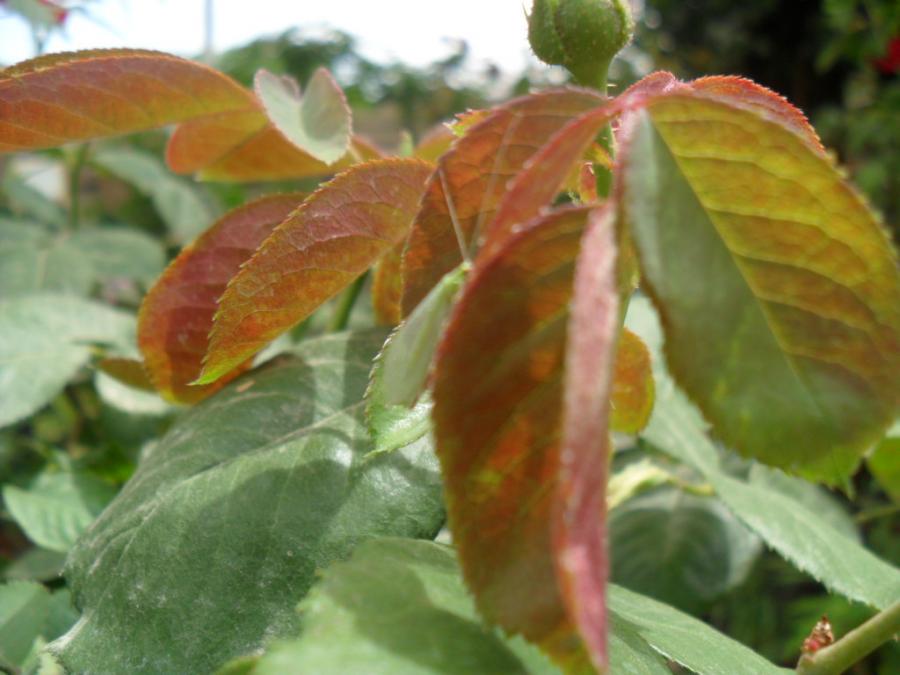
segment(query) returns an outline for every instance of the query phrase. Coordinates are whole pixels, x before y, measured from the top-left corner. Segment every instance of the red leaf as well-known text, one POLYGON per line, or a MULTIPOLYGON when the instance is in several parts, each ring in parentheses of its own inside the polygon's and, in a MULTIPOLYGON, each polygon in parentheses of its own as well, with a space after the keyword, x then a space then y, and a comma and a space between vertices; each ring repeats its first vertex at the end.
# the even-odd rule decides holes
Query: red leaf
POLYGON ((119 49, 87 51, 50 55, 24 62, 0 72, 0 153, 58 146, 72 141, 135 132, 208 115, 245 108, 253 102, 252 94, 225 75, 201 64, 153 51, 119 49))
POLYGON ((329 175, 347 168, 355 163, 354 152, 361 161, 381 157, 380 151, 359 137, 354 137, 352 144, 353 151, 333 165, 329 166, 304 152, 288 141, 272 125, 254 98, 252 108, 194 120, 178 126, 170 139, 167 149, 167 164, 176 173, 197 173, 202 179, 222 181, 261 181, 293 179, 329 175))
POLYGON ((402 290, 401 263, 405 242, 401 242, 383 256, 377 263, 373 277, 371 292, 376 321, 381 325, 394 326, 400 323, 402 319, 400 305, 402 290))
POLYGON ((617 287, 614 208, 608 203, 605 208, 592 212, 577 261, 565 361, 563 422, 554 543, 557 572, 564 602, 570 619, 577 629, 597 670, 604 671, 608 661, 607 638, 606 585, 609 565, 606 544, 606 492, 609 458, 609 405, 616 339, 619 322, 619 299, 617 287))
POLYGON ((275 337, 300 321, 370 267, 374 262, 407 235, 432 166, 417 159, 387 159, 354 166, 318 189, 291 217, 281 224, 228 284, 216 314, 200 383, 212 383, 245 361, 275 337))
POLYGON ((556 90, 520 98, 496 109, 469 129, 441 159, 431 179, 411 233, 403 261, 404 279, 403 312, 406 316, 439 280, 462 261, 450 211, 454 210, 464 237, 470 241, 476 231, 490 222, 499 199, 505 191, 507 181, 518 173, 533 154, 557 131, 573 117, 600 104, 604 99, 595 92, 576 90, 556 90), (443 184, 447 184, 448 194, 444 194, 443 184))
MULTIPOLYGON (((151 379, 161 395, 171 401, 194 402, 207 396, 224 385, 229 377, 209 386, 188 386, 199 374, 218 300, 230 279, 263 241, 305 198, 303 194, 287 194, 264 197, 229 212, 184 250, 169 266, 144 299, 139 316, 138 341, 151 379)), ((240 368, 233 372, 232 378, 241 372, 240 368)), ((242 368, 250 367, 248 359, 242 368)))
POLYGON ((539 643, 563 661, 579 658, 579 642, 569 623, 557 583, 552 536, 559 465, 558 456, 564 361, 568 312, 576 255, 589 211, 587 207, 563 209, 533 220, 507 239, 494 257, 478 262, 455 308, 438 353, 435 369, 434 406, 435 437, 445 483, 450 524, 465 576, 481 611, 488 620, 539 643))

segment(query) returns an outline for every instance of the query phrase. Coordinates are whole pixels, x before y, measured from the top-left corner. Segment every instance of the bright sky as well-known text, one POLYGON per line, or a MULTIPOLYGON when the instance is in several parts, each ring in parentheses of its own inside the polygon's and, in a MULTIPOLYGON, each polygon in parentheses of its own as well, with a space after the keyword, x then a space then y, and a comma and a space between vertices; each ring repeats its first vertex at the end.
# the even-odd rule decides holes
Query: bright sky
MULTIPOLYGON (((463 38, 470 44, 471 63, 476 66, 490 60, 507 72, 519 72, 533 59, 527 47, 524 7, 530 8, 531 0, 294 0, 214 0, 214 46, 217 51, 245 43, 259 36, 279 33, 292 26, 337 28, 357 36, 362 54, 380 62, 396 60, 413 65, 424 65, 447 55, 452 50, 446 39, 463 38)), ((106 47, 151 48, 186 56, 199 55, 203 48, 204 0, 97 0, 89 5, 90 18, 75 13, 68 19, 66 34, 54 36, 45 47, 47 52, 106 47)), ((10 64, 33 57, 32 37, 25 23, 0 9, 0 63, 10 64)))

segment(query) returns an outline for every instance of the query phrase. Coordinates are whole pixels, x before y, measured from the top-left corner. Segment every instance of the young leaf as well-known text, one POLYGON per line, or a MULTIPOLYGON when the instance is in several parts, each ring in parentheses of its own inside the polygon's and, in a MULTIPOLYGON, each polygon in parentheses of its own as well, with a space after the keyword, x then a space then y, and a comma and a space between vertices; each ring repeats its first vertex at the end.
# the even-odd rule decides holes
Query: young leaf
POLYGON ((795 132, 776 115, 765 115, 754 107, 738 107, 701 93, 676 92, 662 97, 634 116, 623 159, 624 197, 647 288, 660 310, 666 332, 666 354, 673 374, 714 425, 716 434, 743 454, 832 484, 842 482, 895 416, 900 398, 900 279, 896 258, 883 227, 807 135, 795 132))
POLYGON ((3 499, 11 516, 33 542, 45 549, 62 552, 68 551, 80 534, 84 532, 115 494, 116 490, 110 485, 88 474, 71 471, 55 471, 43 470, 27 489, 6 485, 3 489, 3 499))
POLYGON ((375 444, 374 452, 386 452, 406 445, 426 433, 430 427, 431 398, 423 395, 436 347, 454 299, 464 281, 468 270, 464 264, 455 270, 447 274, 410 315, 389 337, 374 364, 366 397, 366 415, 375 444))
POLYGON ((698 411, 678 389, 660 357, 662 348, 662 329, 651 304, 644 298, 633 298, 630 304, 627 321, 631 328, 642 337, 654 355, 653 363, 657 389, 653 415, 642 436, 658 448, 695 468, 710 482, 720 498, 737 516, 769 546, 797 567, 823 583, 828 590, 882 609, 900 599, 900 571, 882 561, 830 523, 822 509, 813 510, 795 496, 788 496, 778 487, 773 488, 759 480, 747 483, 728 476, 720 469, 716 448, 706 435, 706 425, 698 411))
POLYGON ((655 388, 649 351, 641 339, 625 327, 621 332, 617 347, 611 397, 610 428, 619 432, 635 434, 645 427, 652 411, 655 393, 655 388))
POLYGON ((372 304, 377 323, 386 326, 396 326, 402 320, 401 309, 402 282, 401 271, 402 256, 405 242, 401 242, 381 257, 374 269, 371 291, 372 304))
POLYGON ((354 137, 351 142, 352 150, 336 163, 330 166, 316 159, 287 140, 273 125, 257 103, 253 109, 200 118, 179 125, 171 137, 167 149, 167 164, 176 173, 197 173, 201 179, 220 181, 248 181, 281 180, 323 176, 343 170, 354 164, 356 156, 363 161, 380 158, 383 153, 360 137, 354 137))
POLYGON ((147 453, 131 480, 72 550, 65 574, 77 605, 84 611, 80 623, 51 646, 70 672, 143 673, 208 673, 230 658, 256 651, 273 639, 297 634, 296 606, 324 566, 347 557, 363 539, 374 536, 433 537, 443 523, 440 477, 427 438, 389 455, 366 459, 370 444, 362 413, 362 399, 372 358, 385 337, 380 333, 333 335, 305 342, 276 366, 256 370, 191 410, 147 453))
POLYGON ((531 222, 510 238, 496 256, 475 267, 454 310, 438 352, 435 370, 433 422, 445 483, 449 522, 459 553, 464 575, 481 612, 489 621, 544 645, 562 660, 582 659, 575 634, 569 623, 556 578, 552 540, 557 478, 563 368, 568 312, 576 255, 589 211, 585 207, 560 210, 531 222))
POLYGON ((576 264, 566 346, 562 426, 553 545, 559 584, 568 615, 578 632, 596 669, 603 673, 608 663, 607 634, 606 585, 609 566, 606 543, 606 493, 610 447, 609 417, 611 384, 619 320, 619 297, 617 287, 615 233, 615 206, 609 205, 591 212, 576 264))
POLYGON ((0 384, 0 428, 29 416, 52 399, 91 356, 91 343, 128 344, 133 340, 134 322, 131 316, 103 305, 71 296, 40 294, 0 301, 0 384))
POLYGON ((206 66, 162 53, 142 50, 114 49, 55 54, 39 57, 0 71, 0 152, 13 152, 58 146, 73 141, 135 132, 189 119, 247 107, 253 104, 253 95, 225 75, 206 66))
POLYGON ((212 383, 244 362, 274 338, 309 315, 321 304, 354 280, 407 235, 431 166, 415 159, 390 159, 375 161, 353 167, 321 187, 268 237, 253 256, 230 281, 219 302, 199 383, 212 383))
POLYGON ((468 130, 440 160, 437 170, 430 180, 404 254, 403 269, 404 279, 403 314, 408 315, 415 306, 444 275, 463 261, 452 220, 456 217, 467 248, 472 248, 472 239, 477 230, 488 225, 510 178, 516 175, 540 147, 573 117, 602 103, 603 99, 595 92, 571 90, 540 93, 517 99, 491 112, 468 130))
POLYGON ((252 671, 253 675, 279 675, 292 672, 305 672, 323 675, 362 673, 369 675, 462 675, 466 674, 493 675, 556 674, 560 673, 537 649, 518 638, 505 638, 482 623, 462 581, 452 549, 436 543, 403 539, 382 538, 363 543, 348 561, 331 564, 298 609, 303 615, 303 630, 299 637, 269 648, 252 671))
POLYGON ((345 155, 349 147, 351 134, 351 114, 343 92, 326 69, 320 68, 315 71, 302 97, 297 82, 287 77, 279 77, 265 70, 258 71, 254 80, 255 91, 267 114, 277 130, 290 142, 316 159, 330 165, 345 155))
MULTIPOLYGON (((145 297, 140 310, 138 326, 138 341, 150 378, 163 397, 173 402, 194 402, 205 397, 222 386, 225 382, 201 387, 187 385, 199 375, 218 301, 229 281, 266 238, 304 200, 304 194, 295 193, 263 197, 232 210, 180 253, 145 297)), ((250 366, 248 362, 243 364, 243 370, 250 366)))

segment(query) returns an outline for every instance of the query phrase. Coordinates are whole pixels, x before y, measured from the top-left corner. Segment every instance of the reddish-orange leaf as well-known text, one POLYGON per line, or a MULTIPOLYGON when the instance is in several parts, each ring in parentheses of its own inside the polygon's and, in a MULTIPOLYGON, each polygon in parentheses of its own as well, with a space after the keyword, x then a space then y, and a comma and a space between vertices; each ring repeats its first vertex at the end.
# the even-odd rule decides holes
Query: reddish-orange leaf
POLYGON ((402 291, 401 262, 405 242, 401 242, 382 257, 375 268, 371 290, 373 306, 377 322, 381 325, 392 326, 399 324, 402 319, 400 304, 402 291))
POLYGON ((439 124, 425 133, 416 146, 413 153, 415 157, 434 163, 448 150, 457 137, 447 124, 439 124))
POLYGON ((228 373, 281 333, 300 321, 366 270, 381 256, 407 236, 432 166, 417 159, 384 159, 354 166, 321 187, 287 220, 278 227, 229 284, 219 303, 202 372, 198 382, 210 383, 228 373))
MULTIPOLYGON (((188 386, 200 372, 218 299, 224 291, 228 282, 263 241, 305 199, 303 194, 285 194, 264 197, 229 212, 191 244, 173 261, 144 299, 139 316, 138 341, 151 379, 163 397, 171 401, 194 402, 207 396, 225 384, 230 377, 208 386, 188 386)), ((249 367, 249 359, 242 366, 249 367)))
POLYGON ((252 100, 252 94, 226 75, 204 65, 159 52, 139 50, 117 49, 56 54, 40 57, 0 71, 0 152, 11 152, 57 146, 73 141, 139 131, 203 116, 245 108, 252 100))
POLYGON ((97 364, 97 368, 116 380, 133 388, 155 392, 156 389, 151 380, 142 361, 121 357, 108 357, 100 360, 97 364))
POLYGON ((329 175, 347 168, 356 162, 380 157, 381 153, 373 146, 359 137, 354 137, 351 146, 353 150, 335 164, 329 166, 301 150, 287 140, 269 121, 257 101, 253 99, 248 109, 193 120, 179 126, 170 138, 167 150, 167 164, 176 173, 196 173, 203 179, 221 181, 248 181, 281 180, 329 175))
POLYGON ((466 579, 485 618, 542 645, 564 661, 579 652, 577 637, 569 624, 556 579, 552 536, 559 466, 559 444, 563 374, 568 316, 576 255, 590 208, 576 207, 557 211, 532 221, 507 239, 494 257, 478 262, 452 315, 436 359, 433 414, 438 455, 442 465, 450 523, 466 579))
POLYGON ((606 492, 609 458, 609 407, 614 354, 619 322, 619 298, 617 286, 614 207, 608 202, 605 207, 591 213, 577 261, 565 359, 562 432, 554 536, 556 567, 563 600, 570 620, 577 629, 595 667, 603 673, 608 663, 606 585, 609 566, 606 543, 606 492))
POLYGON ((613 430, 628 433, 635 434, 645 427, 652 411, 655 397, 655 387, 649 350, 640 338, 625 327, 621 333, 616 353, 613 384, 611 394, 611 408, 610 425, 613 430))
POLYGON ((468 130, 441 159, 431 179, 411 233, 403 261, 404 289, 402 305, 404 315, 408 314, 442 277, 461 262, 462 258, 453 225, 451 211, 455 213, 467 248, 477 231, 489 223, 509 179, 517 174, 536 151, 573 117, 600 104, 604 99, 594 91, 562 90, 541 93, 517 99, 495 110, 468 130))
POLYGON ((482 234, 482 255, 490 255, 503 241, 517 224, 530 220, 552 201, 563 188, 573 168, 586 155, 600 131, 615 117, 646 102, 648 98, 674 87, 675 79, 667 73, 656 73, 635 84, 620 96, 583 113, 558 130, 529 160, 510 183, 497 208, 496 215, 482 234))

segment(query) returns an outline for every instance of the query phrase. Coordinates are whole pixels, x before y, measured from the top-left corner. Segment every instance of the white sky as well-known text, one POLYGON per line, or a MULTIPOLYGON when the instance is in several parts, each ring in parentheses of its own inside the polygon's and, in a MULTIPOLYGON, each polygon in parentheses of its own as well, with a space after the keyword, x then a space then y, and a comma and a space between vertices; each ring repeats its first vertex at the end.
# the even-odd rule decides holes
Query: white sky
MULTIPOLYGON (((380 62, 398 60, 411 65, 424 65, 447 55, 451 49, 446 38, 463 38, 470 44, 470 64, 477 66, 490 60, 508 73, 517 73, 532 61, 527 45, 524 7, 530 8, 531 0, 214 0, 214 48, 219 51, 248 42, 258 36, 279 33, 292 26, 337 28, 357 36, 362 54, 380 62)), ((65 34, 50 38, 45 50, 49 52, 106 47, 152 48, 185 56, 199 55, 203 47, 203 0, 97 0, 89 5, 92 19, 76 13, 69 17, 65 34)), ((0 63, 10 64, 32 57, 34 49, 30 32, 25 23, 0 9, 0 63)))

